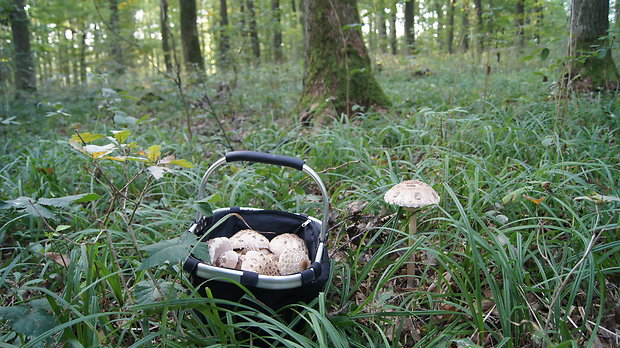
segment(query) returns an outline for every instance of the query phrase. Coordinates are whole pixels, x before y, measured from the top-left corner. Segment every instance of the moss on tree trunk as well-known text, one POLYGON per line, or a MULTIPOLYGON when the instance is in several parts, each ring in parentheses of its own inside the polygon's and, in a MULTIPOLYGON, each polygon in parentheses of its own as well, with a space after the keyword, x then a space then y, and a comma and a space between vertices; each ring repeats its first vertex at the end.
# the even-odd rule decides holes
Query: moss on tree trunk
POLYGON ((618 71, 612 58, 610 40, 604 37, 608 35, 609 21, 608 23, 609 5, 608 0, 572 0, 572 8, 570 54, 573 58, 570 65, 570 78, 573 82, 573 89, 582 92, 595 91, 601 89, 616 89, 619 79, 618 71))
POLYGON ((303 2, 305 23, 304 27, 305 35, 305 45, 304 86, 299 107, 304 121, 316 116, 345 113, 349 114, 355 104, 367 108, 373 106, 388 106, 390 102, 372 74, 370 60, 362 35, 360 27, 360 20, 355 0, 341 0, 337 1, 321 0, 309 0, 303 2))

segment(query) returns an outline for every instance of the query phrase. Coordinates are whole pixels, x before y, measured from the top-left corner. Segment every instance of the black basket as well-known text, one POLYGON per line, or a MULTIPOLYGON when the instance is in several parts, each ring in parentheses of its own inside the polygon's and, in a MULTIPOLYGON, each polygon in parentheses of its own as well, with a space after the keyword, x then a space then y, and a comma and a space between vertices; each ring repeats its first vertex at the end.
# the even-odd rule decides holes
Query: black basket
POLYGON ((268 276, 252 272, 213 266, 203 262, 192 255, 184 262, 184 270, 190 273, 192 282, 202 296, 206 296, 205 288, 208 287, 213 297, 234 302, 238 302, 246 293, 238 284, 243 285, 258 300, 274 310, 289 304, 301 302, 308 303, 318 296, 319 292, 323 290, 330 274, 330 263, 325 243, 328 214, 328 198, 326 190, 319 176, 301 160, 292 157, 245 151, 228 152, 225 157, 214 163, 204 175, 200 186, 198 198, 202 200, 207 179, 215 169, 226 163, 237 161, 258 162, 284 166, 304 171, 317 182, 323 196, 324 204, 322 221, 310 216, 282 211, 234 207, 215 210, 213 215, 208 217, 198 216, 187 232, 202 236, 202 242, 217 237, 230 237, 240 230, 250 228, 260 231, 271 231, 263 234, 270 240, 281 233, 293 233, 301 237, 305 242, 312 262, 309 269, 291 275, 277 276, 268 276))

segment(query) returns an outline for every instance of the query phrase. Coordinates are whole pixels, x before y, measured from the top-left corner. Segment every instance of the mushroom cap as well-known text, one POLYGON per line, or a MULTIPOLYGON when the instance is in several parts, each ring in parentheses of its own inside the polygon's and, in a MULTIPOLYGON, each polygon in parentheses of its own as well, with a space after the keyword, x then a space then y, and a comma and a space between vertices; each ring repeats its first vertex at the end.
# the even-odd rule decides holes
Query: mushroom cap
POLYGON ((230 268, 235 268, 238 262, 239 256, 235 251, 231 250, 224 252, 216 261, 216 266, 230 268))
POLYGON ((231 237, 230 236, 230 241, 233 249, 238 249, 257 250, 269 248, 269 240, 259 232, 254 230, 248 229, 239 231, 231 237))
POLYGON ((241 265, 240 269, 246 271, 250 271, 265 275, 275 276, 279 274, 276 262, 272 255, 267 254, 260 251, 250 250, 245 255, 241 265))
POLYGON ((285 249, 281 254, 278 260, 278 270, 281 275, 286 275, 295 273, 300 272, 306 269, 310 266, 310 261, 307 254, 302 251, 294 249, 285 249))
POLYGON ((228 238, 224 237, 217 237, 207 241, 208 249, 211 263, 215 264, 222 254, 233 250, 231 242, 228 238))
POLYGON ((298 250, 302 252, 307 255, 308 251, 307 247, 303 239, 295 234, 289 233, 285 233, 277 236, 272 239, 269 243, 269 249, 274 253, 277 258, 279 258, 283 251, 290 249, 298 250))
POLYGON ((419 180, 407 180, 396 185, 386 192, 384 196, 384 201, 388 203, 397 205, 406 208, 417 208, 440 203, 440 198, 436 191, 429 185, 419 180))

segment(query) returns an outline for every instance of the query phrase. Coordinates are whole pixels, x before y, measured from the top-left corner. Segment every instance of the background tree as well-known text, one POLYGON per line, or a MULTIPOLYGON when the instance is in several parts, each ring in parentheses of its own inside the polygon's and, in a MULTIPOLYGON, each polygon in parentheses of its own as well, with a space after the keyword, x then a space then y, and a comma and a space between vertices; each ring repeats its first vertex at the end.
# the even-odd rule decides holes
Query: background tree
POLYGON ((405 4, 404 23, 404 27, 406 42, 407 51, 410 55, 415 49, 415 0, 406 0, 405 4))
POLYGON ((24 0, 13 0, 13 8, 10 14, 10 20, 14 50, 15 76, 15 86, 17 90, 31 92, 36 90, 36 78, 34 65, 32 56, 31 43, 30 41, 31 37, 29 26, 29 20, 25 8, 24 0))
POLYGON ((360 20, 356 0, 333 1, 329 0, 307 0, 303 2, 305 45, 305 55, 303 89, 300 105, 303 121, 308 121, 311 117, 323 115, 327 110, 331 114, 350 113, 354 104, 367 108, 374 105, 385 106, 389 105, 389 100, 375 79, 371 71, 370 60, 360 27, 360 20))
POLYGON ((258 59, 260 58, 261 54, 259 36, 257 22, 256 13, 254 5, 254 0, 246 0, 247 11, 248 23, 248 33, 250 37, 251 46, 252 48, 252 52, 255 58, 256 58, 255 63, 259 63, 258 59))
POLYGON ((167 0, 160 0, 160 20, 162 43, 162 48, 164 55, 164 62, 167 72, 171 73, 173 69, 170 42, 170 31, 168 23, 168 4, 167 0))
POLYGON ((197 15, 196 0, 180 0, 180 20, 181 38, 185 65, 189 72, 190 71, 196 68, 204 71, 204 62, 201 51, 197 25, 197 15))
POLYGON ((608 37, 609 21, 609 0, 571 0, 571 15, 569 57, 571 57, 569 78, 573 81, 573 88, 578 91, 593 91, 601 88, 614 89, 618 88, 618 71, 612 58, 611 51, 611 41, 608 37))
POLYGON ((273 21, 274 23, 273 42, 274 58, 276 62, 281 62, 283 58, 282 51, 282 25, 281 21, 280 0, 271 0, 273 21))
POLYGON ((229 62, 230 57, 229 56, 230 45, 229 30, 229 26, 228 11, 227 0, 220 0, 220 12, 219 35, 219 58, 220 66, 225 67, 229 62))
POLYGON ((111 55, 114 60, 114 66, 112 70, 116 73, 121 73, 124 71, 125 61, 124 63, 123 51, 121 43, 120 16, 119 11, 118 0, 109 0, 110 17, 109 28, 110 33, 109 33, 108 37, 110 41, 111 55))

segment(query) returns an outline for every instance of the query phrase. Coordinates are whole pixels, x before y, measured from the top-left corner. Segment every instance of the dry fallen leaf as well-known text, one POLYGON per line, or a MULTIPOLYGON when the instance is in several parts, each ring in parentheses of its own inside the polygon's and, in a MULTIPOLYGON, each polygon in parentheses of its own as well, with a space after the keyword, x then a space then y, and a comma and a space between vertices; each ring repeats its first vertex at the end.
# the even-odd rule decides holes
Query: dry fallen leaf
POLYGON ((68 267, 70 263, 70 256, 68 255, 56 252, 47 252, 43 255, 48 258, 60 265, 68 268, 68 267))

